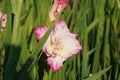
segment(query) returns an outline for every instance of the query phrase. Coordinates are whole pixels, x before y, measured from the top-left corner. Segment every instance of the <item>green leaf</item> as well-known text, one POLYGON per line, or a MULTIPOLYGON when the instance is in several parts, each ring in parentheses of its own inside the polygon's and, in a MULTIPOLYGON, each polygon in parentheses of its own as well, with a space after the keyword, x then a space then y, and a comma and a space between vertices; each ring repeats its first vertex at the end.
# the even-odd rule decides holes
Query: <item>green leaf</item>
POLYGON ((53 28, 52 26, 43 37, 35 47, 32 53, 29 58, 28 58, 20 71, 19 71, 18 75, 17 80, 23 80, 24 78, 27 74, 27 73, 35 62, 37 61, 37 57, 39 53, 42 48, 42 47, 47 39, 53 28))
POLYGON ((94 29, 98 22, 98 19, 95 20, 89 25, 87 29, 88 33, 92 30, 94 29))
POLYGON ((92 74, 94 75, 85 79, 86 80, 96 80, 97 79, 109 70, 112 66, 111 66, 107 68, 103 70, 102 70, 95 74, 92 74))
POLYGON ((16 0, 11 0, 11 4, 13 7, 12 6, 12 11, 15 15, 17 11, 17 9, 16 0))
POLYGON ((89 57, 96 49, 97 48, 94 48, 88 52, 89 57))

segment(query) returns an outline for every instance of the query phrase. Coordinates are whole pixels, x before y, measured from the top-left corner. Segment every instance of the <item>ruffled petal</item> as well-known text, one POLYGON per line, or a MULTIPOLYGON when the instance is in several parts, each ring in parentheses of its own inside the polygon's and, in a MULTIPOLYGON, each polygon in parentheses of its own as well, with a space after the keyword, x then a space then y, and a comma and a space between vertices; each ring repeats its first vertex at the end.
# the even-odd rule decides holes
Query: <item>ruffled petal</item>
MULTIPOLYGON (((61 19, 60 19, 56 22, 55 26, 54 31, 56 31, 63 33, 64 32, 69 32, 69 30, 65 21, 61 19), (61 32, 61 30, 62 30, 62 31, 61 32)), ((56 33, 57 33, 58 32, 56 32, 56 33)))
POLYGON ((49 28, 49 27, 44 26, 46 27, 40 26, 39 26, 35 28, 34 31, 35 35, 37 40, 40 40, 42 38, 49 28))
POLYGON ((49 65, 53 72, 55 72, 59 70, 62 66, 64 61, 65 61, 65 59, 58 56, 54 57, 55 58, 51 57, 48 57, 47 60, 47 64, 49 65))
POLYGON ((65 35, 66 33, 70 32, 65 22, 61 19, 57 21, 54 28, 51 36, 51 40, 55 41, 53 40, 58 39, 65 35))
POLYGON ((58 13, 59 13, 65 8, 69 6, 69 3, 65 0, 57 0, 59 5, 57 9, 58 13))
POLYGON ((71 56, 80 52, 81 49, 82 51, 82 47, 79 42, 72 33, 72 36, 70 32, 69 34, 68 34, 62 37, 64 38, 61 38, 61 43, 63 47, 63 51, 61 53, 57 53, 62 57, 66 57, 65 58, 71 57, 71 56))

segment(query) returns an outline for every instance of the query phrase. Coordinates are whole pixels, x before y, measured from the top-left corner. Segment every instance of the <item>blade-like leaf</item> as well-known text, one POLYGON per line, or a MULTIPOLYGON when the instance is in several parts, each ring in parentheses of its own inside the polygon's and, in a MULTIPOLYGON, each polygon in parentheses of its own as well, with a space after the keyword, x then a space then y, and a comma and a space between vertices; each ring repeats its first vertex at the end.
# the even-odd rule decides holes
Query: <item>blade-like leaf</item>
POLYGON ((92 76, 85 79, 86 80, 96 80, 97 79, 109 70, 112 66, 109 67, 105 69, 100 71, 92 76))
POLYGON ((95 20, 89 25, 87 29, 88 33, 93 29, 94 29, 98 22, 98 19, 95 20))
POLYGON ((51 27, 44 36, 35 47, 32 54, 30 56, 26 61, 22 68, 18 74, 17 80, 23 80, 25 76, 30 69, 33 63, 34 65, 35 61, 36 63, 37 57, 41 49, 48 37, 51 32, 53 27, 51 27))

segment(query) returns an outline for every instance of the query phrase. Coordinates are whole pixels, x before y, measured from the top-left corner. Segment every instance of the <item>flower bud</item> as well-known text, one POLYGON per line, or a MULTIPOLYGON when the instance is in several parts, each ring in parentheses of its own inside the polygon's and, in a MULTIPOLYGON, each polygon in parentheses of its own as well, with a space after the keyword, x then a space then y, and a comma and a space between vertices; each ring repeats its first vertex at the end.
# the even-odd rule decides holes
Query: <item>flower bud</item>
POLYGON ((69 3, 65 0, 54 0, 54 2, 51 8, 50 7, 49 16, 51 21, 54 21, 58 15, 58 14, 62 12, 64 8, 65 9, 68 5, 69 7, 69 3))

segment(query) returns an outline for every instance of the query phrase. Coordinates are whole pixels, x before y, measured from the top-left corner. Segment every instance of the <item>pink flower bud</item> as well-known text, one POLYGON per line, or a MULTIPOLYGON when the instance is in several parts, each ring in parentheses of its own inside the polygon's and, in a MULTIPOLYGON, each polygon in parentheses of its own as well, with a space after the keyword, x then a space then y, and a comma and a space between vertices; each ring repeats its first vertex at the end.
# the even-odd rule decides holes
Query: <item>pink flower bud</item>
POLYGON ((0 8, 0 32, 2 32, 6 26, 7 18, 7 14, 3 14, 0 8))
POLYGON ((7 20, 7 14, 3 14, 2 17, 2 21, 1 19, 2 23, 1 21, 1 26, 5 28, 7 20))
POLYGON ((55 20, 59 13, 61 13, 63 10, 64 9, 68 6, 69 6, 69 3, 65 0, 54 0, 54 3, 51 8, 49 12, 50 20, 53 21, 55 20))

